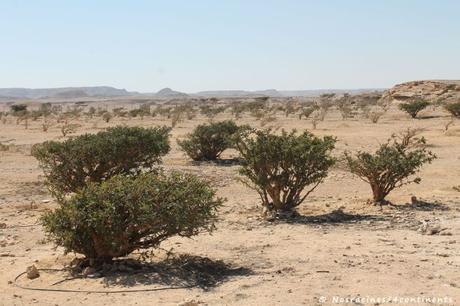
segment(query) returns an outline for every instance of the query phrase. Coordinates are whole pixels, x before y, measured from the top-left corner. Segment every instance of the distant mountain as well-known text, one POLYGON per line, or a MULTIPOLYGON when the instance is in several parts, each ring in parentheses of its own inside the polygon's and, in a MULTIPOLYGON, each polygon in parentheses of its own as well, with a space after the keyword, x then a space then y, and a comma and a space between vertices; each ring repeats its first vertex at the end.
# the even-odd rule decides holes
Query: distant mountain
POLYGON ((236 97, 259 96, 279 97, 300 96, 304 96, 309 97, 318 96, 325 93, 332 93, 341 94, 346 93, 355 94, 371 92, 376 91, 382 91, 385 89, 328 89, 306 90, 302 90, 280 91, 273 89, 269 89, 267 90, 254 91, 234 90, 203 91, 199 92, 193 95, 209 97, 236 97))
POLYGON ((52 98, 69 99, 95 97, 112 97, 135 96, 149 96, 163 98, 179 98, 192 96, 209 97, 247 97, 262 96, 277 97, 300 96, 308 97, 317 96, 324 93, 335 93, 339 94, 346 93, 354 94, 365 93, 375 91, 383 91, 383 89, 329 89, 307 90, 299 90, 283 91, 272 89, 254 91, 240 90, 226 90, 204 91, 189 94, 173 90, 170 88, 164 88, 155 93, 148 93, 130 92, 124 89, 119 89, 107 86, 100 86, 96 87, 75 87, 53 88, 34 89, 26 88, 0 88, 0 100, 5 101, 19 99, 29 99, 52 98))
POLYGON ((382 88, 370 88, 368 89, 326 89, 304 90, 298 90, 284 91, 280 91, 280 93, 284 96, 296 96, 313 97, 328 93, 342 94, 346 93, 353 94, 357 94, 373 92, 380 92, 386 90, 382 88))
POLYGON ((124 89, 118 89, 113 87, 105 86, 100 86, 96 87, 77 87, 55 88, 34 89, 26 88, 0 88, 0 96, 15 98, 29 98, 33 99, 42 98, 52 98, 54 97, 61 98, 95 97, 98 96, 108 97, 113 96, 125 96, 132 95, 138 93, 129 92, 124 89))
POLYGON ((155 94, 155 96, 160 97, 187 97, 188 95, 188 94, 181 92, 175 91, 170 88, 163 88, 155 94))
POLYGON ((256 96, 263 96, 278 97, 283 95, 275 89, 269 89, 267 90, 256 91, 234 90, 225 90, 207 91, 203 91, 195 93, 194 95, 198 96, 211 97, 233 97, 256 96))

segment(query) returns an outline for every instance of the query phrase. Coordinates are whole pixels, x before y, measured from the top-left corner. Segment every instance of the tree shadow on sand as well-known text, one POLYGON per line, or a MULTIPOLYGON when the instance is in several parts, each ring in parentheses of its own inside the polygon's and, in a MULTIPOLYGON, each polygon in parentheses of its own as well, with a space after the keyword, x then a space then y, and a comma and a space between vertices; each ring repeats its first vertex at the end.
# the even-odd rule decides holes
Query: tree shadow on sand
POLYGON ((195 166, 211 165, 216 166, 228 167, 240 165, 241 164, 241 160, 237 158, 233 158, 231 159, 219 159, 212 161, 191 161, 191 164, 195 166))
POLYGON ((450 209, 448 206, 442 203, 436 202, 430 202, 419 200, 414 200, 410 203, 406 203, 402 205, 397 205, 391 204, 392 207, 399 210, 403 210, 422 211, 446 211, 450 209))
POLYGON ((185 255, 181 255, 172 258, 166 259, 160 262, 153 263, 149 263, 133 260, 121 261, 112 266, 117 268, 104 274, 103 283, 107 286, 117 285, 118 286, 130 287, 138 285, 154 285, 154 284, 173 287, 190 288, 195 287, 207 290, 225 281, 234 276, 244 276, 252 274, 251 269, 240 267, 232 267, 220 260, 216 261, 205 257, 185 255))
POLYGON ((277 221, 293 224, 324 224, 337 225, 349 223, 354 223, 362 221, 382 221, 386 220, 384 216, 373 215, 357 214, 351 214, 343 212, 340 208, 329 213, 325 214, 310 216, 302 215, 298 214, 284 215, 278 215, 276 218, 277 221))

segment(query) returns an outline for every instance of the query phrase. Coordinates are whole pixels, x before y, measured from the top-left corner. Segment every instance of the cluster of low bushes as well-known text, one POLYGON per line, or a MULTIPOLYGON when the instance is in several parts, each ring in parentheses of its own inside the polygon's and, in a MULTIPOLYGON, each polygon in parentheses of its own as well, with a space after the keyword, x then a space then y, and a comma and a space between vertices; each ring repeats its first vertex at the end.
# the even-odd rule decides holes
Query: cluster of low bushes
MULTIPOLYGON (((160 168, 161 158, 170 151, 169 128, 114 127, 93 135, 87 134, 61 142, 51 141, 35 145, 31 154, 36 157, 44 171, 47 183, 59 204, 59 208, 45 214, 41 220, 50 239, 67 251, 85 254, 89 265, 97 265, 108 262, 117 257, 125 256, 138 249, 156 247, 164 240, 175 235, 188 237, 214 229, 218 208, 224 202, 207 183, 193 175, 177 172, 166 172, 160 168)), ((409 130, 399 135, 394 135, 374 152, 347 152, 341 157, 332 156, 336 140, 333 136, 318 137, 308 132, 263 130, 257 130, 244 126, 237 126, 232 120, 199 126, 183 140, 177 141, 183 150, 194 160, 216 160, 225 149, 232 148, 239 153, 241 181, 258 193, 265 212, 273 214, 295 210, 326 178, 329 171, 339 159, 343 159, 349 171, 368 183, 371 187, 374 203, 384 204, 387 195, 393 190, 406 184, 420 181, 416 174, 424 164, 429 163, 435 159, 435 155, 427 149, 425 139, 417 137, 413 131, 409 130)))
POLYGON ((48 235, 56 244, 65 248, 66 252, 77 252, 85 255, 89 265, 99 265, 110 261, 114 258, 127 255, 137 249, 155 247, 162 241, 174 235, 188 237, 203 231, 213 230, 217 209, 223 201, 215 196, 215 192, 207 183, 192 175, 176 172, 166 173, 159 168, 162 156, 169 152, 169 128, 116 127, 93 135, 87 134, 62 142, 51 141, 36 145, 32 148, 32 155, 36 157, 44 171, 47 183, 59 204, 59 208, 44 215, 42 221, 48 235))

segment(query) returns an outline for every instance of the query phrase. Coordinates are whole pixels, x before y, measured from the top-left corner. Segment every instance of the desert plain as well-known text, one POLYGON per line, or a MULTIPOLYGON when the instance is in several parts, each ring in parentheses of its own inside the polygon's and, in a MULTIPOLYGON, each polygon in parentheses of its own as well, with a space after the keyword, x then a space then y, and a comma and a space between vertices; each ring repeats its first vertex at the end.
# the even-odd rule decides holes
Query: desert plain
MULTIPOLYGON (((147 253, 136 252, 129 257, 134 262, 143 257, 142 266, 125 264, 124 269, 101 277, 73 278, 64 269, 76 255, 66 254, 47 240, 39 222, 40 214, 57 206, 44 184, 43 172, 29 151, 33 145, 48 140, 60 140, 86 133, 95 133, 109 127, 119 125, 150 127, 166 125, 171 127, 171 120, 163 116, 127 117, 114 117, 107 123, 98 116, 69 119, 72 124, 79 124, 73 134, 63 137, 59 123, 50 126, 47 132, 43 131, 41 119, 17 123, 12 116, 0 124, 0 142, 6 146, 0 153, 0 305, 331 305, 335 304, 384 305, 370 298, 446 298, 444 305, 460 305, 460 193, 453 188, 460 185, 460 121, 456 120, 445 129, 451 118, 444 110, 430 107, 420 113, 419 119, 412 119, 393 104, 376 123, 359 115, 344 120, 334 107, 313 127, 312 119, 299 119, 295 113, 286 117, 281 111, 265 124, 246 113, 236 120, 228 110, 214 116, 213 121, 232 119, 239 124, 248 124, 256 128, 307 129, 317 136, 331 135, 338 138, 333 154, 339 158, 346 151, 372 151, 392 135, 410 128, 419 130, 419 135, 426 138, 430 149, 438 158, 421 169, 421 184, 411 184, 395 190, 387 197, 391 205, 374 205, 368 202, 371 192, 369 185, 347 171, 339 163, 333 167, 324 182, 298 207, 299 217, 289 220, 268 220, 263 217, 258 195, 239 181, 237 153, 231 150, 224 152, 222 163, 194 162, 182 152, 176 142, 198 125, 211 120, 202 114, 177 122, 171 132, 171 151, 163 159, 162 167, 190 172, 207 180, 226 201, 220 210, 216 230, 210 234, 204 233, 190 239, 174 237, 161 244, 161 248, 147 253), (32 265, 40 269, 40 277, 30 280, 24 276, 14 279, 32 265), (23 288, 37 288, 46 290, 29 290, 23 288), (356 301, 357 297, 370 299, 356 301)), ((88 106, 107 108, 124 107, 129 110, 139 106, 138 101, 88 101, 88 106)), ((409 300, 406 305, 427 305, 409 300)), ((0 110, 8 111, 8 106, 2 103, 0 110)), ((72 107, 74 102, 66 102, 63 107, 72 107)))

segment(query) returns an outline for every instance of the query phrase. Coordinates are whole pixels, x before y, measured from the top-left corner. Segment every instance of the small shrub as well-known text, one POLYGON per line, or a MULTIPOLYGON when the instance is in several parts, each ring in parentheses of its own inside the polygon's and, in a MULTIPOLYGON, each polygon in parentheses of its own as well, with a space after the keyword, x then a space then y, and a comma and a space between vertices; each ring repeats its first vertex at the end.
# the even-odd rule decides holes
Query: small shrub
POLYGON ((384 110, 380 110, 377 108, 364 108, 363 111, 364 117, 370 119, 372 123, 376 124, 385 113, 385 111, 384 110))
POLYGON ((17 116, 18 115, 22 115, 26 113, 28 108, 27 105, 23 104, 14 104, 10 106, 11 111, 13 115, 17 116))
POLYGON ((161 160, 161 156, 165 155, 170 149, 168 135, 170 130, 166 127, 158 128, 122 127, 114 127, 95 134, 85 134, 63 142, 49 141, 33 146, 31 154, 38 160, 41 167, 44 171, 47 182, 53 194, 59 198, 68 193, 77 191, 84 187, 88 182, 101 182, 115 175, 122 174, 137 174, 142 171, 152 170, 161 160))
POLYGON ((417 114, 431 104, 427 101, 423 99, 419 98, 412 100, 406 103, 399 104, 399 108, 402 110, 408 113, 412 118, 416 118, 417 114))
POLYGON ((341 98, 337 100, 337 107, 341 115, 343 120, 346 120, 353 117, 355 114, 353 107, 353 102, 354 104, 353 98, 352 96, 346 93, 341 98))
POLYGON ((102 119, 107 123, 111 122, 110 121, 113 117, 111 113, 107 112, 106 112, 102 114, 102 119))
POLYGON ((219 106, 217 107, 206 104, 207 105, 202 105, 199 107, 202 114, 208 118, 208 119, 213 120, 219 113, 223 113, 226 109, 226 107, 224 106, 219 106))
POLYGON ((82 125, 76 124, 65 122, 61 127, 61 133, 63 137, 66 137, 67 135, 75 133, 80 126, 82 125))
POLYGON ((318 138, 307 131, 297 136, 295 131, 288 133, 284 129, 280 135, 274 135, 271 130, 264 130, 244 134, 239 137, 236 143, 242 158, 242 166, 240 173, 246 178, 242 181, 251 188, 257 191, 265 208, 271 211, 289 211, 302 203, 305 199, 323 180, 327 175, 329 167, 336 161, 329 155, 335 144, 335 139, 331 137, 318 138), (302 193, 307 186, 311 186, 307 192, 302 193))
POLYGON ((318 111, 318 107, 313 106, 310 106, 302 108, 299 115, 299 118, 301 121, 302 117, 305 117, 305 119, 308 119, 312 113, 314 113, 317 109, 318 111))
POLYGON ((382 204, 385 203, 385 197, 394 189, 413 182, 418 183, 422 180, 418 177, 410 179, 411 176, 417 173, 423 164, 429 163, 437 157, 434 154, 426 149, 425 138, 416 138, 408 131, 406 135, 400 136, 393 135, 386 143, 382 144, 374 154, 366 152, 358 152, 354 157, 346 151, 345 158, 350 172, 356 175, 364 181, 370 184, 373 194, 373 202, 382 204))
POLYGON ((0 142, 0 152, 3 151, 8 151, 10 149, 10 145, 6 144, 4 144, 0 142))
POLYGON ((445 105, 445 109, 453 116, 457 118, 460 118, 460 102, 455 102, 457 103, 450 103, 445 105))
MULTIPOLYGON (((297 112, 298 108, 297 102, 294 100, 287 100, 289 101, 285 104, 284 108, 281 108, 282 111, 283 109, 286 118, 291 114, 295 114, 293 113, 297 112)), ((299 119, 301 119, 300 117, 299 119)))
POLYGON ((177 141, 179 145, 186 153, 189 157, 196 161, 211 160, 217 160, 221 153, 225 150, 233 146, 233 137, 243 128, 236 125, 233 121, 227 120, 227 121, 198 125, 192 133, 187 135, 186 139, 177 141))
POLYGON ((46 116, 43 120, 42 125, 42 131, 44 132, 48 132, 49 128, 53 126, 53 123, 50 121, 46 119, 46 116))
POLYGON ((223 200, 215 197, 215 191, 204 182, 192 175, 174 172, 169 175, 148 173, 134 177, 116 176, 100 184, 96 183, 91 183, 74 195, 56 210, 47 213, 42 217, 42 222, 48 237, 58 245, 64 247, 65 252, 75 252, 85 255, 91 266, 109 262, 114 258, 128 255, 135 250, 156 247, 163 241, 172 236, 191 237, 203 231, 210 231, 214 229, 217 208, 222 204, 223 200))

